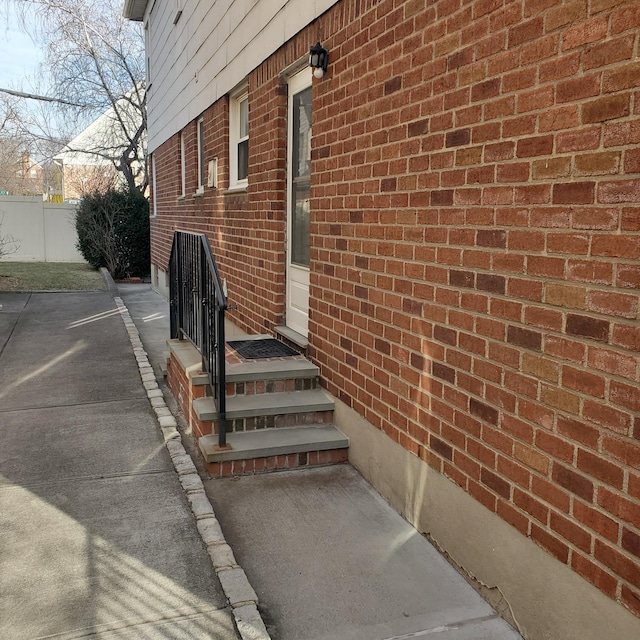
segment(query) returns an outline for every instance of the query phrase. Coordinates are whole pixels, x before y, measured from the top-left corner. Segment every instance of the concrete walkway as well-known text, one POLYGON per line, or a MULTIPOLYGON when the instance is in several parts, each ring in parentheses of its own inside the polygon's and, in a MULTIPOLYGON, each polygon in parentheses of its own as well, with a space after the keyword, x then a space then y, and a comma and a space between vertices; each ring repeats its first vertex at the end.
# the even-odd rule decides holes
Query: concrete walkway
MULTIPOLYGON (((517 640, 521 638, 476 592, 418 532, 405 521, 348 465, 208 481, 204 485, 226 538, 259 597, 261 612, 273 640, 397 640, 432 637, 442 640, 517 640)), ((159 359, 153 368, 160 369, 164 339, 168 332, 168 304, 147 285, 119 285, 120 294, 135 321, 147 351, 159 359)))
POLYGON ((129 337, 112 296, 107 292, 0 294, 0 586, 0 638, 11 640, 54 638, 143 639, 238 639, 230 607, 213 568, 144 388, 129 337))

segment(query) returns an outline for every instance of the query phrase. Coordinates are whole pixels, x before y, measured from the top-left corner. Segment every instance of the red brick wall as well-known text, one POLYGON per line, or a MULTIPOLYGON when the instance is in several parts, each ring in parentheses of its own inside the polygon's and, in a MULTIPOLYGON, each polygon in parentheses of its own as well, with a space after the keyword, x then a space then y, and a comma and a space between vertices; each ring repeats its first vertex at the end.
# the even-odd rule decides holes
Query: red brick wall
MULTIPOLYGON (((188 161, 191 176, 185 201, 177 201, 176 137, 157 151, 159 216, 154 222, 153 260, 165 269, 172 227, 207 231, 228 282, 237 322, 255 332, 270 329, 284 314, 284 227, 286 148, 286 97, 277 75, 319 39, 330 51, 330 72, 314 85, 310 350, 327 388, 395 441, 455 482, 473 497, 611 597, 640 615, 640 150, 640 3, 634 0, 381 0, 344 0, 250 75, 250 187, 247 194, 228 196, 222 187, 195 200, 195 155, 188 161)), ((221 158, 221 177, 228 175, 225 100, 206 111, 207 156, 221 158)), ((192 122, 189 150, 195 154, 195 126, 192 122)))
MULTIPOLYGON (((157 193, 151 193, 156 204, 158 215, 151 218, 151 252, 152 262, 164 270, 168 270, 168 265, 173 233, 175 229, 208 233, 212 238, 221 218, 223 219, 221 208, 224 201, 221 194, 226 184, 216 190, 206 188, 204 196, 196 197, 197 183, 197 121, 193 121, 183 131, 185 138, 185 161, 186 165, 185 198, 181 198, 180 134, 176 134, 153 153, 153 160, 155 164, 157 193)), ((203 115, 205 136, 205 163, 215 157, 219 158, 219 175, 228 175, 227 111, 226 100, 222 100, 208 109, 203 115)))
POLYGON ((205 135, 205 164, 216 156, 219 162, 218 189, 205 188, 204 196, 194 197, 197 186, 197 148, 196 119, 186 129, 186 197, 180 200, 180 135, 176 135, 156 150, 158 216, 152 219, 152 262, 167 271, 173 231, 177 229, 207 233, 222 276, 227 279, 230 302, 236 307, 229 315, 243 329, 253 332, 271 331, 274 326, 283 322, 285 307, 285 254, 287 89, 286 82, 279 77, 280 72, 306 54, 312 43, 310 35, 289 43, 252 73, 249 78, 250 137, 249 142, 249 186, 246 192, 228 192, 229 172, 228 98, 220 99, 203 114, 205 135))
POLYGON ((613 598, 640 614, 640 328, 639 324, 640 232, 640 3, 634 0, 516 0, 361 2, 352 1, 325 15, 319 28, 331 58, 329 74, 314 86, 314 156, 311 345, 327 388, 394 440, 447 476, 498 515, 613 598))

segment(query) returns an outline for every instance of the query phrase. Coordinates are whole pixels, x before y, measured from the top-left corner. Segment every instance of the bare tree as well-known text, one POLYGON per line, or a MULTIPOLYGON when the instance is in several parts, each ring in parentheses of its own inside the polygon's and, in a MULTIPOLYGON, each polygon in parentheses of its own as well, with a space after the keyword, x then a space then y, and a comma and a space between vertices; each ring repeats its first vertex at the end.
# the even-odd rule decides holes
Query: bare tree
POLYGON ((15 99, 3 94, 0 98, 0 192, 6 192, 10 195, 26 195, 42 193, 42 187, 38 188, 38 183, 42 186, 42 172, 41 167, 32 161, 29 152, 29 142, 20 134, 19 119, 19 114, 15 104, 15 99))
POLYGON ((129 187, 144 192, 148 183, 146 161, 146 115, 144 35, 141 25, 125 20, 122 16, 122 2, 118 0, 97 3, 93 0, 4 0, 5 7, 12 3, 24 28, 43 47, 42 77, 49 78, 50 86, 29 93, 10 89, 5 93, 37 105, 23 111, 20 119, 23 128, 40 144, 61 147, 65 142, 64 153, 83 154, 92 159, 86 165, 111 164, 121 174, 129 187), (79 138, 76 144, 72 144, 76 134, 101 117, 100 132, 79 138))
POLYGON ((20 246, 20 242, 16 240, 13 236, 9 235, 2 235, 1 231, 3 220, 3 216, 0 220, 0 259, 16 252, 20 246))
POLYGON ((0 136, 4 136, 11 135, 15 129, 15 125, 18 115, 14 102, 8 95, 0 95, 0 136))
POLYGON ((117 187, 117 174, 114 168, 109 166, 100 166, 96 165, 80 167, 69 166, 65 172, 65 193, 67 198, 74 199, 80 199, 88 194, 99 193, 104 193, 117 187))
POLYGON ((20 167, 19 163, 21 147, 24 147, 24 142, 18 135, 16 129, 16 124, 18 115, 12 101, 6 96, 0 96, 0 190, 9 192, 12 196, 19 176, 19 171, 20 167))

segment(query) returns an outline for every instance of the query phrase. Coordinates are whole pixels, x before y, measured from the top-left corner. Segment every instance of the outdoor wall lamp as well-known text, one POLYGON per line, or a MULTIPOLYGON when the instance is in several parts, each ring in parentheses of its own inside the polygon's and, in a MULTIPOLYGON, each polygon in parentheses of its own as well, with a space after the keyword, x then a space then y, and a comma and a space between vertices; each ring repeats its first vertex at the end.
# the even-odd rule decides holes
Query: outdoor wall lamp
POLYGON ((322 78, 328 67, 328 51, 318 42, 310 48, 309 55, 309 66, 313 68, 313 76, 319 79, 322 78))

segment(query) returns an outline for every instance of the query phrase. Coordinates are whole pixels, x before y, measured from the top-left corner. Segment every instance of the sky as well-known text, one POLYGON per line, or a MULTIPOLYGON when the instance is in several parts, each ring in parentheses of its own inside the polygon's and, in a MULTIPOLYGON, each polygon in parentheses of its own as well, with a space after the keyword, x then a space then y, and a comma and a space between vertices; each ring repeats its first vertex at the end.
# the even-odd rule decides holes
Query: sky
POLYGON ((22 87, 27 91, 30 87, 29 82, 26 80, 27 76, 35 76, 39 59, 38 49, 29 36, 21 31, 12 11, 6 17, 4 3, 0 8, 0 54, 0 88, 18 88, 22 87))

